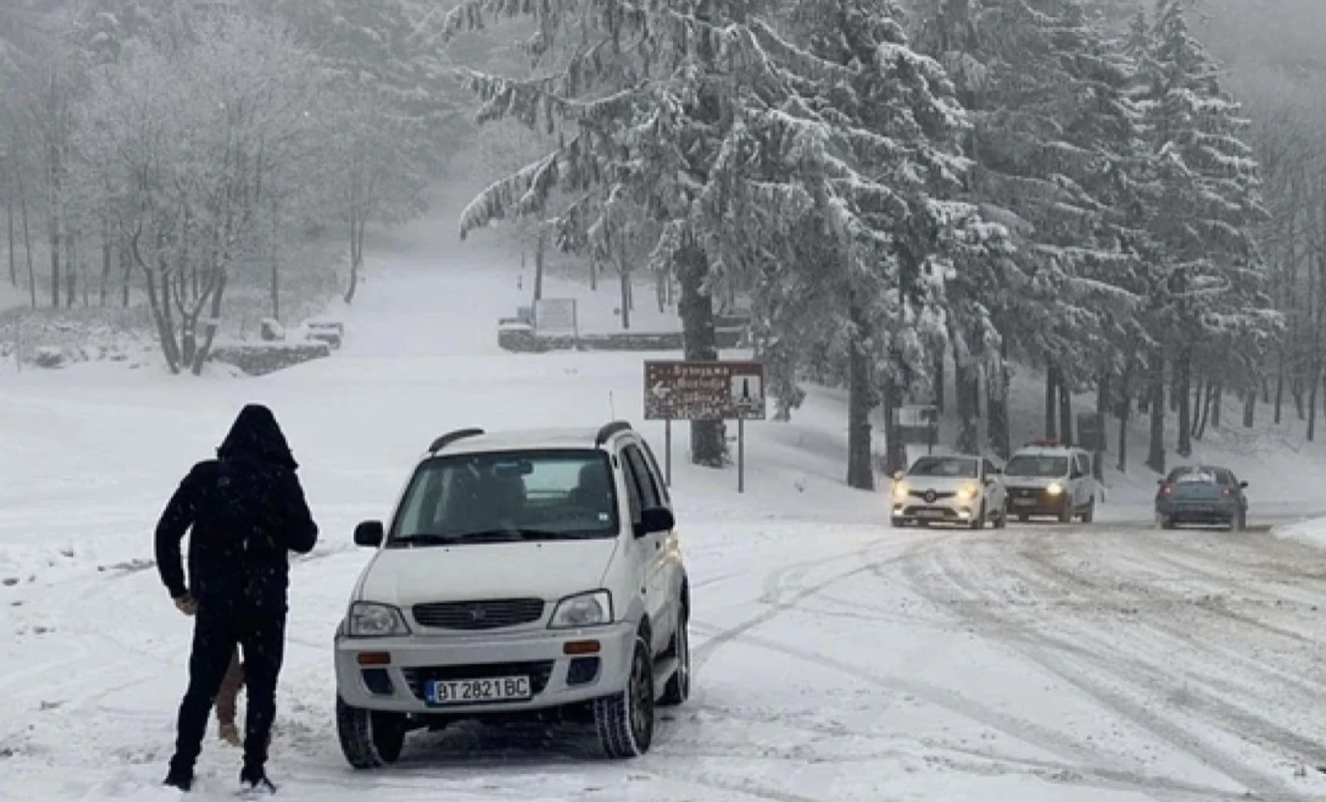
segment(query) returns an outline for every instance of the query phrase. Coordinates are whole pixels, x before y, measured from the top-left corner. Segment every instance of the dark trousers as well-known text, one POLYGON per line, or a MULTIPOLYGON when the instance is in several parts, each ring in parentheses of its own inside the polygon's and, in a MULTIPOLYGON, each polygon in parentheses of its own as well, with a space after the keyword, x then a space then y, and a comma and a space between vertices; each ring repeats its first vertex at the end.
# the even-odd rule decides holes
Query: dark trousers
POLYGON ((275 717, 275 692, 283 659, 285 620, 284 612, 248 611, 210 611, 202 604, 196 616, 187 690, 179 708, 176 749, 170 765, 177 770, 191 772, 201 750, 211 711, 238 645, 242 649, 247 690, 247 709, 244 745, 244 766, 247 771, 260 770, 265 765, 271 728, 275 717))

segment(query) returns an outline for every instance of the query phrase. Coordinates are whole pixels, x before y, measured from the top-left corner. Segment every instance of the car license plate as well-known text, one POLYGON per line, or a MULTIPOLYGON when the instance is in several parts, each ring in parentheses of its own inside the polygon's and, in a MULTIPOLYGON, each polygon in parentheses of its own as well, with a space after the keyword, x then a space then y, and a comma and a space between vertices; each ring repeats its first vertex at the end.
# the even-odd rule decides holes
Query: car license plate
POLYGON ((1034 506, 1038 500, 1034 498, 1017 498, 1013 500, 1014 506, 1034 506))
POLYGON ((921 509, 917 511, 917 516, 921 518, 943 518, 943 511, 938 509, 921 509))
POLYGON ((459 705, 489 702, 528 699, 533 697, 529 677, 521 676, 458 680, 431 681, 426 684, 426 699, 431 705, 459 705))

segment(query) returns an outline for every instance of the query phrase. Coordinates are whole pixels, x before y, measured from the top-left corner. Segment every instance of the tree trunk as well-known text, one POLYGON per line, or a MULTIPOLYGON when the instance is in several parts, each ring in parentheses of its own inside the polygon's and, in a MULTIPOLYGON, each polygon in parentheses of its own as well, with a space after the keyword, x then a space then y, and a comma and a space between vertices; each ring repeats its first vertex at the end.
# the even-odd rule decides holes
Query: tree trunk
POLYGON ((227 282, 225 268, 220 268, 216 281, 216 285, 210 300, 210 312, 203 341, 201 345, 197 350, 192 361, 192 373, 196 376, 201 375, 203 367, 209 357, 217 331, 222 309, 222 301, 227 282))
POLYGON ((980 387, 979 368, 969 359, 959 358, 956 362, 955 400, 959 419, 956 446, 959 452, 967 454, 979 454, 979 419, 980 415, 979 400, 980 387))
POLYGON ((1060 424, 1059 438, 1064 445, 1071 446, 1077 441, 1074 435, 1072 397, 1061 370, 1057 370, 1056 375, 1058 390, 1058 400, 1060 424))
POLYGON ((1318 391, 1322 381, 1322 368, 1320 359, 1314 359, 1313 377, 1308 404, 1306 438, 1307 442, 1313 442, 1315 438, 1315 425, 1317 417, 1317 403, 1318 391))
POLYGON ((50 251, 49 255, 51 268, 51 308, 59 308, 60 304, 61 254, 61 234, 59 226, 59 221, 53 208, 49 211, 48 226, 48 242, 50 251))
POLYGON ((902 389, 890 374, 882 383, 882 402, 884 415, 886 456, 885 461, 885 469, 890 476, 907 469, 907 452, 899 431, 898 416, 902 403, 902 389))
POLYGON ((1152 363, 1149 369, 1150 399, 1150 433, 1149 451, 1146 465, 1154 471, 1161 474, 1166 473, 1166 456, 1164 440, 1164 422, 1166 413, 1165 396, 1165 366, 1162 352, 1158 350, 1152 354, 1152 363))
POLYGON ((864 312, 852 298, 849 302, 849 318, 852 334, 848 355, 848 459, 846 480, 849 487, 864 490, 875 490, 872 460, 870 411, 873 406, 870 372, 870 356, 866 349, 866 344, 869 340, 869 327, 864 312))
POLYGON ((1056 402, 1058 389, 1057 384, 1057 371, 1052 363, 1047 362, 1045 379, 1044 418, 1045 422, 1044 431, 1044 438, 1052 440, 1057 438, 1057 415, 1056 402))
POLYGON ((35 266, 32 245, 29 210, 27 204, 21 169, 17 172, 18 178, 21 217, 26 261, 28 277, 28 283, 31 307, 36 308, 38 304, 35 266))
POLYGON ((946 412, 945 395, 945 349, 940 348, 935 351, 933 359, 933 403, 938 413, 942 415, 946 412))
POLYGON ((1115 407, 1115 412, 1119 425, 1118 443, 1118 460, 1115 468, 1122 473, 1127 473, 1129 423, 1131 418, 1132 404, 1131 396, 1135 366, 1130 359, 1125 367, 1123 376, 1116 394, 1117 400, 1115 407))
POLYGON ((629 330, 631 325, 631 276, 626 270, 625 260, 619 260, 620 298, 620 313, 621 325, 624 330, 629 330))
POLYGON ((18 281, 15 228, 15 218, 12 191, 6 199, 7 231, 7 249, 8 263, 12 286, 16 289, 19 285, 18 281))
POLYGON ((1212 395, 1210 420, 1212 427, 1218 430, 1221 428, 1221 422, 1223 403, 1223 385, 1218 382, 1211 382, 1210 387, 1212 395))
MULTIPOLYGON (((686 243, 675 256, 680 289, 679 310, 682 321, 685 360, 718 360, 718 353, 715 331, 712 298, 705 290, 704 281, 708 271, 707 257, 695 243, 686 243)), ((693 464, 717 468, 725 464, 727 453, 724 422, 716 420, 691 421, 690 427, 691 457, 693 464)))
POLYGON ((655 284, 657 307, 659 314, 665 313, 667 304, 667 277, 665 271, 659 270, 655 272, 655 284))
POLYGON ((1279 362, 1277 376, 1274 401, 1274 422, 1277 426, 1281 423, 1286 379, 1285 370, 1285 361, 1284 346, 1282 346, 1281 353, 1281 358, 1279 362))
POLYGON ((121 243, 117 250, 119 260, 123 275, 122 282, 122 306, 127 309, 130 305, 131 299, 131 288, 133 269, 133 261, 131 257, 128 253, 125 245, 121 243))
POLYGON ((361 221, 358 214, 352 210, 350 217, 350 268, 349 285, 343 301, 348 305, 352 304, 357 291, 358 280, 363 261, 363 239, 366 221, 361 221))
POLYGON ((1174 372, 1175 384, 1174 394, 1178 403, 1177 442, 1177 453, 1184 458, 1190 457, 1192 452, 1191 439, 1191 348, 1185 345, 1179 353, 1174 372))
POLYGON ((1203 418, 1206 407, 1205 403, 1207 388, 1207 380, 1200 376, 1190 390, 1193 413, 1191 422, 1193 439, 1200 440, 1204 422, 1203 418))
POLYGON ((65 304, 67 308, 72 308, 76 302, 78 285, 77 278, 79 260, 76 245, 76 235, 66 227, 64 240, 66 257, 64 268, 66 280, 65 304))
POLYGON ((279 227, 278 206, 274 201, 271 205, 271 215, 272 237, 270 259, 270 289, 271 315, 273 320, 280 321, 281 312, 280 303, 280 296, 281 284, 280 279, 281 257, 281 251, 278 237, 279 227))
POLYGON ((1245 428, 1253 428, 1255 421, 1255 413, 1257 401, 1257 391, 1254 389, 1248 391, 1245 395, 1243 408, 1242 423, 1245 428))
POLYGON ((533 298, 536 303, 543 298, 543 292, 547 237, 547 232, 545 228, 540 228, 535 254, 535 271, 533 291, 533 298))
POLYGON ((99 291, 99 306, 104 307, 108 305, 109 284, 112 271, 113 255, 113 245, 109 223, 103 220, 101 249, 102 263, 99 291))
POLYGON ((1008 402, 1010 377, 1007 365, 1007 344, 1001 344, 999 365, 987 379, 986 385, 987 405, 987 444, 991 451, 1002 459, 1007 460, 1012 454, 1009 424, 1009 413, 1008 402))

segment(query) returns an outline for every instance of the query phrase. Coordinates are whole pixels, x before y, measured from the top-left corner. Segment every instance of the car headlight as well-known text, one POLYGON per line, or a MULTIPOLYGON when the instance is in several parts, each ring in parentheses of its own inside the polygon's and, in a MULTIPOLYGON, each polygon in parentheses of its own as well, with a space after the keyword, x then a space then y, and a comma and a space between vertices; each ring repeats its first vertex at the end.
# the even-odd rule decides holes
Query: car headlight
POLYGON ((351 607, 345 623, 345 632, 348 637, 386 637, 412 634, 399 608, 390 605, 368 602, 355 602, 351 607))
POLYGON ((980 492, 980 488, 976 485, 965 485, 958 489, 957 496, 960 501, 969 501, 975 498, 980 492))
POLYGON ((1053 482, 1047 487, 1046 491, 1049 495, 1054 496, 1060 495, 1064 490, 1063 486, 1057 482, 1053 482))
POLYGON ((580 628, 610 624, 613 620, 611 595, 606 589, 575 595, 561 600, 557 605, 550 619, 548 627, 554 629, 580 628))
POLYGON ((909 489, 905 482, 898 481, 893 485, 893 498, 900 501, 906 499, 908 494, 909 489))

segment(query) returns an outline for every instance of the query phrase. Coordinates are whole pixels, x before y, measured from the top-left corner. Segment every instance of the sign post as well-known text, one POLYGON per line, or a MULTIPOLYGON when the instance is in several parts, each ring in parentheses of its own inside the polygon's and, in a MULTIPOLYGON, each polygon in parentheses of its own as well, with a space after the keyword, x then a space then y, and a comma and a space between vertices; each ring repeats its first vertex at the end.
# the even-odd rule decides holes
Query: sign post
POLYGON ((738 493, 744 493, 744 421, 749 420, 766 420, 766 404, 763 385, 764 376, 763 363, 747 361, 646 361, 644 375, 644 418, 665 421, 666 481, 671 486, 671 421, 676 420, 738 420, 738 493))

